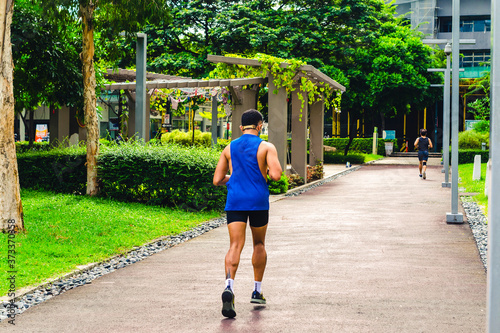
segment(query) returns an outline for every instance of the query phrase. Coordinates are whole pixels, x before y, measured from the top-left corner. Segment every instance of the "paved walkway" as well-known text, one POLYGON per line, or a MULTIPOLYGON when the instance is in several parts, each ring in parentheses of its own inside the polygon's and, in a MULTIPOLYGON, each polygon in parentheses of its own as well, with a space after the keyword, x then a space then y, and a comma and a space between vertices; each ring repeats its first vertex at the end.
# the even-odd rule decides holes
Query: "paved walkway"
POLYGON ((220 295, 224 286, 223 260, 228 244, 227 229, 222 227, 95 280, 91 284, 71 290, 27 311, 16 318, 15 329, 5 321, 0 324, 0 331, 25 332, 355 332, 485 332, 486 276, 468 224, 447 225, 444 217, 450 206, 450 190, 441 187, 442 177, 441 166, 430 164, 427 181, 420 180, 415 165, 388 165, 391 159, 370 165, 295 197, 272 202, 267 246, 268 264, 262 288, 269 303, 265 306, 255 306, 249 303, 252 285, 251 246, 245 247, 235 285, 237 318, 225 320, 220 313, 220 295))

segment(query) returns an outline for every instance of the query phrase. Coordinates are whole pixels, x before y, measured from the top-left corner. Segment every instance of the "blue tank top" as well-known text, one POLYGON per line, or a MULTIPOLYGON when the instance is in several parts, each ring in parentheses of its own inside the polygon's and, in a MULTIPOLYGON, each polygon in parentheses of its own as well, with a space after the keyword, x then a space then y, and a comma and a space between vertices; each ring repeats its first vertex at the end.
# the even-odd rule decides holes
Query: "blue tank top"
POLYGON ((227 184, 227 197, 225 211, 246 211, 269 210, 269 191, 266 179, 263 176, 258 165, 257 152, 262 140, 257 136, 249 134, 245 134, 230 143, 230 151, 232 167, 233 168, 231 176, 227 184))
POLYGON ((428 137, 422 138, 424 137, 420 137, 418 143, 418 150, 421 151, 428 151, 429 141, 428 137))

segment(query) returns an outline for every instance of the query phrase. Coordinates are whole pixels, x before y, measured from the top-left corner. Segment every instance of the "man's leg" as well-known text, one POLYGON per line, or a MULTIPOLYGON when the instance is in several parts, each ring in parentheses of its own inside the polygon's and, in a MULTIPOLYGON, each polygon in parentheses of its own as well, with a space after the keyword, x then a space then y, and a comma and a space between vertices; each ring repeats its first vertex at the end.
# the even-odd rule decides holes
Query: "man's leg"
POLYGON ((260 227, 251 227, 252 234, 253 238, 253 250, 252 263, 254 270, 254 277, 255 281, 262 281, 266 265, 267 259, 267 254, 265 248, 265 238, 267 229, 267 225, 260 227))
POLYGON ((229 235, 230 239, 230 247, 226 255, 225 260, 225 273, 228 278, 234 279, 240 260, 240 256, 245 242, 245 238, 246 222, 231 222, 228 226, 229 235))
POLYGON ((222 294, 222 316, 229 318, 234 318, 236 315, 234 304, 233 282, 239 263, 241 254, 245 241, 246 222, 232 222, 228 224, 228 228, 230 239, 230 247, 226 255, 225 260, 226 284, 226 288, 222 294))
POLYGON ((423 162, 421 159, 419 162, 419 173, 421 177, 422 174, 423 166, 423 162))
POLYGON ((261 286, 265 268, 267 261, 267 254, 265 248, 265 237, 267 229, 267 224, 260 227, 251 227, 253 242, 253 248, 252 263, 254 270, 254 284, 255 284, 251 299, 251 303, 266 304, 266 300, 263 295, 261 286))
POLYGON ((423 160, 422 162, 422 166, 423 172, 422 171, 423 177, 423 179, 426 179, 426 174, 427 164, 427 160, 423 160))

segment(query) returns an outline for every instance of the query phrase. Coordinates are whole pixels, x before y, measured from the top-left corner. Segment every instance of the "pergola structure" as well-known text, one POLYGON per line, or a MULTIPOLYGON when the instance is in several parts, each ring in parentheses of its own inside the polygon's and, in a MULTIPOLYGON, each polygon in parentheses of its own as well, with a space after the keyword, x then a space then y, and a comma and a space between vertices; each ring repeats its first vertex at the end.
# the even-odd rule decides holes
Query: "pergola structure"
MULTIPOLYGON (((188 78, 158 75, 154 76, 145 76, 154 80, 144 82, 144 88, 140 89, 146 93, 145 100, 148 101, 154 89, 227 87, 231 94, 233 103, 232 124, 233 129, 232 138, 234 139, 240 136, 239 127, 241 123, 241 116, 244 111, 257 108, 257 97, 259 85, 269 83, 268 115, 269 131, 268 140, 276 146, 279 160, 282 166, 286 166, 287 160, 287 122, 288 94, 285 87, 277 89, 278 93, 274 94, 275 87, 272 75, 269 71, 266 77, 223 79, 200 80, 188 78), (240 89, 244 86, 250 87, 250 89, 240 89)), ((301 114, 300 110, 301 102, 296 93, 292 93, 292 142, 291 163, 292 171, 307 180, 307 130, 309 124, 310 146, 310 164, 314 165, 323 159, 324 103, 321 99, 309 106, 307 93, 300 92, 306 102, 301 114)), ((344 87, 309 64, 299 68, 295 77, 298 87, 301 77, 305 77, 315 84, 323 86, 327 84, 334 90, 346 91, 344 87)), ((224 63, 257 67, 261 67, 261 62, 257 60, 209 55, 208 60, 215 63, 224 63)), ((138 87, 142 82, 122 82, 104 85, 103 90, 126 90, 128 96, 135 100, 136 95, 130 91, 139 91, 138 87)), ((137 119, 142 118, 144 123, 149 124, 149 102, 143 110, 130 110, 129 117, 137 119)), ((212 97, 212 138, 216 143, 217 135, 217 99, 212 97)), ((121 70, 114 75, 123 75, 116 80, 121 80, 132 72, 121 70)), ((133 122, 129 122, 129 131, 138 132, 133 122)), ((290 64, 282 63, 281 67, 286 68, 290 64)))
MULTIPOLYGON (((298 68, 295 78, 297 85, 296 93, 291 93, 292 110, 291 127, 292 131, 291 170, 296 173, 307 181, 307 130, 309 125, 310 146, 309 150, 310 154, 309 165, 315 165, 319 161, 323 161, 324 106, 324 101, 321 99, 312 104, 308 104, 308 96, 306 92, 301 92, 298 88, 301 77, 305 77, 316 85, 324 86, 328 84, 331 89, 345 91, 345 87, 340 84, 310 65, 304 65, 298 68), (305 103, 304 109, 300 113, 301 103, 297 95, 301 93, 305 103), (308 118, 311 120, 308 125, 308 118)), ((287 140, 287 102, 288 94, 285 87, 279 87, 277 95, 272 92, 276 90, 272 73, 268 71, 267 76, 269 88, 268 103, 268 113, 269 131, 268 141, 274 144, 277 148, 279 161, 282 166, 286 166, 287 140)), ((232 138, 235 138, 235 126, 240 126, 241 115, 245 110, 257 107, 257 90, 253 89, 238 90, 233 88, 231 91, 234 103, 232 138)), ((215 63, 222 63, 258 67, 262 65, 260 60, 209 55, 208 60, 215 63)), ((289 67, 288 63, 280 63, 281 68, 289 67)), ((239 131, 236 135, 239 136, 239 131)))

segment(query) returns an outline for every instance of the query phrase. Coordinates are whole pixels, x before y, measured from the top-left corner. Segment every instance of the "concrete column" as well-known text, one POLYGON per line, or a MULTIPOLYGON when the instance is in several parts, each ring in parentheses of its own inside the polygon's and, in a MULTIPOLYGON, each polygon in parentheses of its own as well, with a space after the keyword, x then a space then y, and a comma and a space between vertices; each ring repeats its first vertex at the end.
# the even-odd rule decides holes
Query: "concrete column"
POLYGON ((218 107, 217 98, 216 96, 212 96, 212 118, 211 125, 212 143, 212 147, 217 144, 217 139, 218 135, 217 130, 218 111, 217 109, 218 107))
POLYGON ((303 177, 305 182, 307 182, 307 134, 308 112, 308 98, 307 94, 299 91, 299 87, 296 85, 296 90, 291 93, 292 97, 292 138, 291 147, 292 145, 291 160, 292 172, 298 173, 300 177, 303 177), (298 97, 298 93, 302 94, 305 101, 303 110, 300 113, 301 101, 298 97))
POLYGON ((232 123, 232 133, 231 137, 233 141, 242 135, 242 133, 239 127, 241 124, 241 117, 244 111, 251 109, 257 109, 257 91, 252 89, 240 90, 239 95, 241 99, 241 104, 233 104, 232 123))
MULTIPOLYGON (((25 141, 26 129, 25 125, 22 119, 21 115, 19 115, 19 140, 21 141, 25 141)), ((23 108, 23 111, 21 111, 22 115, 23 116, 25 117, 27 113, 26 112, 23 108)))
POLYGON ((49 126, 50 136, 50 146, 56 146, 61 143, 70 136, 70 112, 69 107, 64 106, 60 109, 50 110, 49 126))
POLYGON ((310 146, 309 150, 310 152, 309 163, 312 167, 318 163, 316 162, 323 162, 323 144, 324 122, 324 103, 322 100, 310 105, 310 146))
MULTIPOLYGON (((134 133, 138 133, 138 138, 144 138, 147 142, 147 137, 149 137, 147 129, 147 125, 149 117, 147 117, 147 109, 146 72, 146 63, 147 35, 142 33, 137 33, 136 66, 136 91, 135 110, 136 108, 135 117, 135 128, 134 133)), ((130 120, 130 113, 129 118, 130 120)))
POLYGON ((277 89, 273 82, 273 78, 272 74, 269 74, 268 103, 268 141, 276 146, 278 158, 283 170, 286 170, 287 160, 286 161, 287 147, 287 95, 286 88, 277 89), (273 94, 275 90, 279 90, 277 94, 273 94))
POLYGON ((128 138, 132 138, 135 135, 136 131, 136 102, 135 104, 136 98, 136 94, 135 93, 131 93, 128 91, 126 91, 127 96, 128 100, 128 115, 127 126, 128 138))
POLYGON ((150 112, 150 100, 151 96, 148 92, 148 94, 146 94, 146 112, 144 116, 145 127, 144 141, 147 142, 150 140, 150 128, 151 124, 150 117, 151 113, 150 112))

